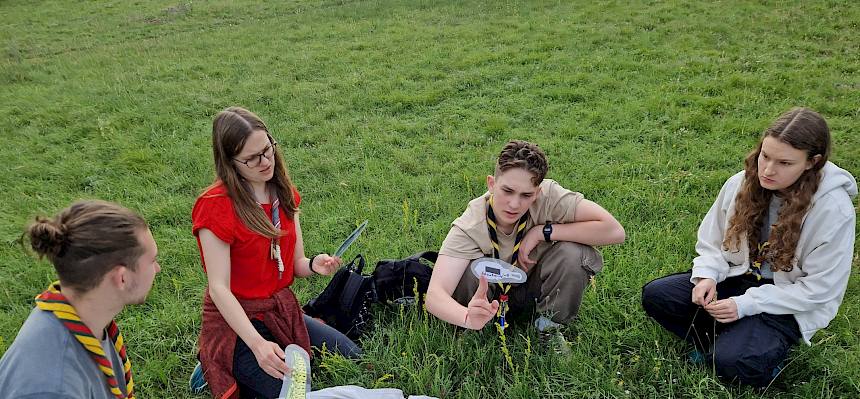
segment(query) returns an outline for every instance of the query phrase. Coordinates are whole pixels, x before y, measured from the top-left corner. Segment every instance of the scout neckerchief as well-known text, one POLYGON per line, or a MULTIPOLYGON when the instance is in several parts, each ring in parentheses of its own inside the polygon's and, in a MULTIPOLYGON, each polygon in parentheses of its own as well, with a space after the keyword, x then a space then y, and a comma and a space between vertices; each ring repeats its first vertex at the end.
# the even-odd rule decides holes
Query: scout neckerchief
MULTIPOLYGON (((772 255, 770 252, 769 239, 771 230, 774 225, 770 224, 772 217, 770 207, 773 207, 774 203, 777 199, 773 198, 767 211, 768 213, 759 232, 759 241, 758 245, 750 250, 750 267, 745 274, 755 276, 757 281, 761 281, 764 277, 762 268, 767 262, 769 267, 772 255), (761 241, 763 238, 765 241, 761 241)), ((780 199, 779 204, 780 209, 782 204, 780 199)))
POLYGON ((106 377, 107 383, 114 396, 121 399, 134 399, 134 394, 130 360, 128 358, 124 341, 116 323, 112 320, 107 328, 107 333, 123 364, 124 376, 126 383, 126 396, 120 389, 111 364, 99 341, 90 330, 80 319, 75 309, 61 292, 59 282, 54 282, 48 289, 36 297, 36 307, 42 310, 52 312, 86 350, 106 377))
MULTIPOLYGON (((280 280, 284 271, 284 263, 281 256, 280 241, 280 236, 272 238, 270 242, 270 259, 277 260, 278 278, 280 280)), ((278 196, 270 194, 271 210, 271 220, 276 231, 280 232, 281 228, 281 224, 279 212, 279 208, 280 202, 278 196)), ((257 202, 259 206, 263 209, 263 203, 257 202)))
MULTIPOLYGON (((493 196, 490 195, 488 202, 486 218, 489 234, 493 248, 493 257, 500 260, 500 244, 499 244, 496 220, 493 209, 493 196)), ((528 209, 515 226, 515 232, 516 232, 511 262, 512 266, 517 266, 518 260, 518 254, 521 242, 525 234, 525 229, 526 223, 529 217, 528 209)), ((504 330, 506 327, 506 314, 508 310, 508 292, 510 288, 510 284, 506 284, 498 283, 502 291, 499 298, 499 308, 497 314, 499 326, 504 330)))
POLYGON ((755 276, 757 281, 760 281, 763 277, 762 271, 761 269, 763 265, 767 260, 767 251, 769 244, 768 240, 764 242, 759 244, 757 248, 754 248, 751 253, 750 260, 750 267, 746 273, 746 274, 755 276))

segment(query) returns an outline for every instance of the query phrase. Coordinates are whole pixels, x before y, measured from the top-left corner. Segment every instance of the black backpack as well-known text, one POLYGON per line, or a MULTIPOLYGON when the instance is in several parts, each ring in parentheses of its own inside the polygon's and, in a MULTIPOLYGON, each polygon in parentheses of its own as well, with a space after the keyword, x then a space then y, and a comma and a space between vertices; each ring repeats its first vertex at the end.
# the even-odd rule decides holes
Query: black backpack
POLYGON ((422 263, 421 258, 435 264, 438 252, 429 251, 413 255, 401 260, 382 260, 378 262, 373 273, 377 297, 380 302, 385 303, 411 304, 416 302, 421 304, 428 288, 433 268, 422 263), (417 291, 419 298, 414 298, 417 291), (417 281, 417 290, 415 285, 417 281))
POLYGON ((304 312, 309 316, 320 319, 328 325, 338 330, 354 341, 370 328, 372 319, 370 309, 371 304, 377 301, 377 296, 372 276, 362 274, 365 263, 363 256, 359 254, 347 265, 338 270, 324 290, 315 298, 309 301, 303 308, 304 312))

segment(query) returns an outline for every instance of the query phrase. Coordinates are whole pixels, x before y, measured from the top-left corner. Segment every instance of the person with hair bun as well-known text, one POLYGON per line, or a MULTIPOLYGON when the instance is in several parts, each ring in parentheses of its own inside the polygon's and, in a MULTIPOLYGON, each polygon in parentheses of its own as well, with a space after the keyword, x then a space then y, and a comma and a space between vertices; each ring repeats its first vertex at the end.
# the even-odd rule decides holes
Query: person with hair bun
POLYGON ((856 213, 852 200, 858 193, 856 180, 849 172, 828 161, 831 144, 830 131, 823 117, 809 108, 794 108, 781 115, 764 133, 756 146, 745 158, 745 169, 727 180, 699 228, 692 270, 658 279, 643 286, 642 303, 645 312, 668 330, 695 345, 691 359, 712 365, 719 377, 755 386, 767 386, 778 375, 791 347, 800 340, 808 344, 817 331, 827 326, 836 315, 846 290, 853 254, 856 213))
POLYGON ((157 246, 145 221, 137 214, 116 204, 100 201, 79 201, 52 218, 38 217, 25 234, 33 250, 42 258, 47 258, 53 265, 60 279, 35 298, 36 306, 18 333, 17 337, 0 360, 0 398, 135 398, 132 370, 125 342, 113 318, 127 305, 144 303, 160 267, 157 258, 157 246))

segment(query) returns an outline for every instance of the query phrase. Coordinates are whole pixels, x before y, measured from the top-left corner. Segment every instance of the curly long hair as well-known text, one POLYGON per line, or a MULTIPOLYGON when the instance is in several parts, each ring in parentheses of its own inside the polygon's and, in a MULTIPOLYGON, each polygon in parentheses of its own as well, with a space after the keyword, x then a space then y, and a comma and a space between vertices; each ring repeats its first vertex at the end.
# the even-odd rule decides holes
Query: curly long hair
POLYGON ((792 271, 795 252, 801 231, 802 220, 810 205, 812 197, 819 187, 822 170, 829 157, 831 141, 828 125, 822 116, 809 108, 794 108, 782 114, 764 133, 757 146, 745 159, 745 177, 736 199, 735 212, 730 219, 729 227, 722 245, 727 249, 737 250, 745 234, 750 249, 756 247, 758 242, 758 234, 766 217, 770 202, 775 192, 761 187, 759 179, 758 162, 764 138, 772 137, 790 145, 796 149, 806 151, 808 161, 812 161, 819 156, 810 169, 804 171, 796 181, 780 193, 784 201, 778 214, 776 223, 772 225, 771 231, 764 255, 769 262, 772 271, 792 271))

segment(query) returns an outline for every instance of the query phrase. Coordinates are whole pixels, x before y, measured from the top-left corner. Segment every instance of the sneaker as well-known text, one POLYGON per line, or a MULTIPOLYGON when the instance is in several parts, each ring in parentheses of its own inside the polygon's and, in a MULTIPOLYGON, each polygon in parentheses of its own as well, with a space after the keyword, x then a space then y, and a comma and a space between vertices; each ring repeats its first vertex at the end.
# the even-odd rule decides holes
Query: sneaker
POLYGON ((566 339, 561 331, 563 326, 544 316, 540 316, 535 320, 534 325, 538 332, 540 342, 553 350, 556 354, 565 355, 565 356, 570 354, 570 344, 566 339))
POLYGON ((284 376, 282 388, 278 399, 305 399, 307 394, 311 391, 310 370, 310 361, 308 353, 298 345, 292 344, 285 347, 285 362, 287 366, 291 371, 284 376))
POLYGON ((781 373, 786 366, 785 362, 783 361, 773 369, 772 374, 772 379, 774 379, 781 374, 781 373))
POLYGON ((198 361, 193 371, 189 380, 189 387, 190 391, 194 394, 201 394, 207 388, 208 384, 205 379, 201 363, 198 361))
POLYGON ((707 355, 699 350, 697 349, 692 349, 688 354, 688 361, 695 365, 704 365, 707 361, 707 355))
POLYGON ((551 319, 541 316, 535 320, 534 325, 537 330, 542 333, 544 332, 561 329, 562 325, 551 320, 551 319))

